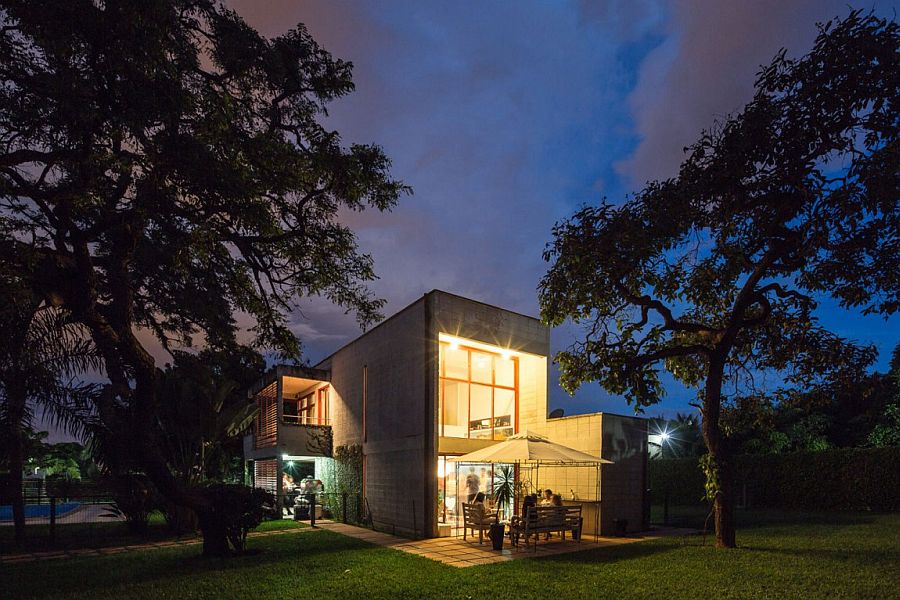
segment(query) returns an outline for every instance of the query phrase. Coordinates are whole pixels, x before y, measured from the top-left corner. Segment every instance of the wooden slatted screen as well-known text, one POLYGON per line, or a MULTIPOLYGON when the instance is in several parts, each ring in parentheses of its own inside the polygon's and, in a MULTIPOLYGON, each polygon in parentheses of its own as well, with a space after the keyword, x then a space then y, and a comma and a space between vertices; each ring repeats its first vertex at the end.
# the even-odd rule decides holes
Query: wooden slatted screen
POLYGON ((254 479, 255 487, 262 488, 274 494, 277 493, 278 474, 277 459, 269 460, 258 460, 254 462, 254 479))
POLYGON ((255 421, 254 431, 255 435, 255 449, 267 448, 276 446, 277 438, 277 387, 274 382, 256 395, 256 401, 261 411, 255 421))

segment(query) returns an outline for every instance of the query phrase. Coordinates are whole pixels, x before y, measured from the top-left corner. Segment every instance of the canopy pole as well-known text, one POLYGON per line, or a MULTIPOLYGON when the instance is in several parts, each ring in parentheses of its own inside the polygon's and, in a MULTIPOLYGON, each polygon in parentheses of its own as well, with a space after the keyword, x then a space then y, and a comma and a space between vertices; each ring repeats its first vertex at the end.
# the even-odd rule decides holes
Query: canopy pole
MULTIPOLYGON (((455 497, 453 526, 453 530, 458 538, 459 534, 458 531, 459 529, 459 518, 461 511, 462 513, 460 498, 460 482, 459 473, 460 463, 455 461, 454 460, 455 470, 455 497)), ((445 488, 445 498, 447 493, 445 488)))
POLYGON ((599 536, 600 527, 601 511, 603 510, 601 496, 601 464, 597 462, 596 469, 596 479, 597 491, 596 495, 597 501, 597 512, 595 522, 595 542, 599 536))

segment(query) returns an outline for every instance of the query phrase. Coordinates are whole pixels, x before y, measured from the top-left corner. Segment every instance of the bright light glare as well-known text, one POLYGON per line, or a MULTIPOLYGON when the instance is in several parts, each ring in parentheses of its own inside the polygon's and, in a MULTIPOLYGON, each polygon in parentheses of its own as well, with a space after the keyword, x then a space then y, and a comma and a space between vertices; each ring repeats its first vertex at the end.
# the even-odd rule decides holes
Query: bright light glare
POLYGON ((664 431, 659 434, 660 436, 661 441, 664 442, 668 441, 670 437, 669 433, 665 431, 664 431))
POLYGON ((454 341, 449 344, 449 349, 455 351, 459 349, 459 347, 458 343, 454 341))
POLYGON ((504 360, 510 360, 511 358, 511 354, 509 351, 505 350, 502 353, 501 351, 501 355, 504 360))

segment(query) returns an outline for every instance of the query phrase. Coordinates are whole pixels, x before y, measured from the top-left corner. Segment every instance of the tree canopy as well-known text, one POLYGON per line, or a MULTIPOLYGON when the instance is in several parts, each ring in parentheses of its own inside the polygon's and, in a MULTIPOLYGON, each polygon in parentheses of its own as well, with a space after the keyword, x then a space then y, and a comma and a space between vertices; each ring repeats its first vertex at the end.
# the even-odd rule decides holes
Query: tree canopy
POLYGON ((814 312, 821 297, 832 297, 843 307, 871 314, 892 315, 900 306, 900 140, 900 67, 897 23, 857 11, 822 26, 811 53, 794 60, 781 51, 758 75, 754 97, 744 109, 718 123, 691 146, 677 176, 652 183, 623 202, 584 207, 555 227, 544 258, 552 264, 540 285, 542 316, 552 326, 570 319, 583 327, 583 336, 573 347, 558 354, 563 386, 571 391, 586 381, 596 380, 611 392, 621 393, 638 408, 658 403, 661 395, 660 370, 665 369, 680 382, 698 389, 717 515, 717 543, 734 546, 733 524, 728 521, 728 450, 718 425, 722 399, 749 393, 761 373, 774 371, 786 386, 806 386, 859 378, 875 357, 874 349, 844 339, 822 326, 814 312))
POLYGON ((199 342, 215 348, 234 347, 238 340, 238 314, 249 320, 254 344, 297 360, 301 347, 289 327, 290 311, 300 297, 322 296, 355 313, 362 325, 377 319, 383 302, 372 295, 366 284, 375 277, 371 258, 358 250, 354 233, 340 221, 341 211, 388 210, 410 189, 389 175, 390 161, 378 145, 343 144, 339 134, 323 126, 327 104, 353 91, 352 66, 321 48, 301 24, 275 39, 264 38, 235 13, 214 0, 70 1, 3 0, 0 4, 0 220, 0 255, 43 301, 63 308, 87 329, 103 361, 109 384, 96 401, 100 419, 124 412, 139 462, 163 493, 203 512, 206 503, 190 495, 172 478, 146 427, 158 407, 156 364, 140 331, 148 331, 167 349, 199 342))

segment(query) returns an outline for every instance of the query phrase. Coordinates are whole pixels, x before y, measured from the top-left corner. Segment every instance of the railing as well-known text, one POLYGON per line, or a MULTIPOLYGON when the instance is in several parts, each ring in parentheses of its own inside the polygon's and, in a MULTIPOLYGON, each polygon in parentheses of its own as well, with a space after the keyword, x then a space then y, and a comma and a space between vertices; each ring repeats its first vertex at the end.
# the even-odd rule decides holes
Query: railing
POLYGON ((315 526, 317 520, 326 519, 354 524, 362 524, 365 520, 364 502, 360 494, 342 493, 321 493, 309 494, 301 493, 288 493, 278 496, 278 507, 280 507, 282 518, 292 518, 299 521, 309 521, 311 526, 315 526))
POLYGON ((281 518, 293 518, 299 521, 308 521, 313 528, 318 520, 326 519, 363 526, 396 535, 399 530, 405 531, 414 538, 418 538, 421 532, 417 518, 417 504, 411 500, 408 505, 410 512, 412 527, 400 526, 392 521, 382 519, 372 513, 366 500, 360 494, 340 493, 318 493, 312 494, 299 493, 295 494, 283 494, 277 498, 281 513, 281 518))
POLYGON ((306 415, 283 415, 282 420, 284 424, 292 425, 313 426, 330 426, 330 419, 326 418, 313 417, 306 415))

